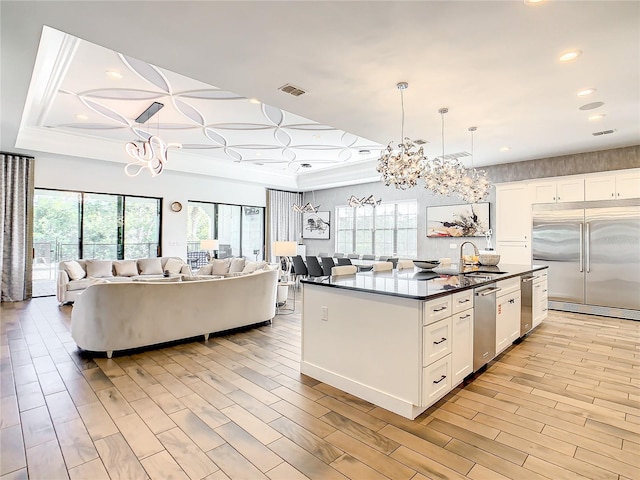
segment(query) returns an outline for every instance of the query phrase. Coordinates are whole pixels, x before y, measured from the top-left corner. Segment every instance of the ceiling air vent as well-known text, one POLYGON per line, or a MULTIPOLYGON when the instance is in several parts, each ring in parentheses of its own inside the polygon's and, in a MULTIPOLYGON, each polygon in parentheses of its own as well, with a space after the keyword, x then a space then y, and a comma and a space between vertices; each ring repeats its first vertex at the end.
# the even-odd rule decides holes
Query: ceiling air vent
POLYGON ((416 139, 418 140, 414 140, 414 143, 418 145, 423 145, 429 143, 428 141, 421 139, 416 139))
POLYGON ((598 136, 610 134, 614 133, 614 130, 604 130, 606 131, 601 131, 592 133, 593 136, 598 136))
POLYGON ((468 152, 464 151, 460 152, 447 154, 444 155, 444 157, 441 156, 437 158, 442 158, 450 160, 457 159, 469 156, 472 155, 468 152))
POLYGON ((305 91, 300 88, 290 84, 286 84, 278 88, 282 91, 296 97, 301 96, 301 95, 306 93, 305 91))

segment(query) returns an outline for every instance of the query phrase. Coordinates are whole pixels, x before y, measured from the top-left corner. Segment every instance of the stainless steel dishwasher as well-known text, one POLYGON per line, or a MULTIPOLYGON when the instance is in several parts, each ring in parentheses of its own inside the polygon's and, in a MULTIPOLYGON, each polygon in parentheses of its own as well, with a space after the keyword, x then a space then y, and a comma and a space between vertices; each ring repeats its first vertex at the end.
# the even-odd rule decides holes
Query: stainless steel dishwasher
POLYGON ((532 329, 533 323, 533 282, 536 277, 532 274, 521 275, 521 316, 520 337, 522 337, 532 329))
POLYGON ((474 290, 475 301, 474 306, 474 324, 473 357, 473 371, 475 372, 495 357, 496 351, 496 295, 501 289, 496 287, 496 283, 491 283, 475 289, 474 290))

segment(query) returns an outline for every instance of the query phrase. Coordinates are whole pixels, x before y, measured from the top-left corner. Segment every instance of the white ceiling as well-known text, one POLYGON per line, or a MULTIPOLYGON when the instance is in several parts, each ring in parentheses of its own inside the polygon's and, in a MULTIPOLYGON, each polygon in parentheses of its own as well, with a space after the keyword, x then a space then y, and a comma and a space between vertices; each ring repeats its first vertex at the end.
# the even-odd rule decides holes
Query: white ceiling
POLYGON ((442 153, 440 106, 450 108, 445 118, 445 153, 470 151, 469 126, 478 126, 474 139, 474 165, 481 166, 640 144, 640 2, 547 2, 531 6, 522 1, 412 2, 187 2, 15 2, 1 1, 2 24, 2 151, 43 151, 127 163, 122 143, 136 138, 133 120, 155 99, 166 106, 146 124, 146 131, 187 147, 170 151, 168 169, 239 179, 282 188, 306 190, 376 179, 375 160, 381 147, 400 138, 400 96, 395 83, 410 82, 405 94, 405 135, 426 140, 425 152, 430 159, 442 153), (584 53, 573 62, 559 63, 558 56, 568 49, 580 49, 584 53), (288 82, 308 92, 297 98, 277 90, 288 82), (581 99, 575 93, 583 87, 596 87, 597 92, 581 99), (590 102, 605 102, 600 108, 583 112, 579 107, 590 102), (104 74, 106 69, 121 71, 123 78, 115 81, 104 74), (594 113, 606 114, 602 121, 587 120, 594 113), (40 41, 44 24, 67 34, 47 30, 40 41), (615 130, 611 135, 592 135, 601 130, 615 130), (257 98, 264 104, 251 104, 248 98, 257 98), (364 148, 373 152, 368 156, 357 153, 364 148), (310 163, 312 168, 300 169, 300 163, 310 163))

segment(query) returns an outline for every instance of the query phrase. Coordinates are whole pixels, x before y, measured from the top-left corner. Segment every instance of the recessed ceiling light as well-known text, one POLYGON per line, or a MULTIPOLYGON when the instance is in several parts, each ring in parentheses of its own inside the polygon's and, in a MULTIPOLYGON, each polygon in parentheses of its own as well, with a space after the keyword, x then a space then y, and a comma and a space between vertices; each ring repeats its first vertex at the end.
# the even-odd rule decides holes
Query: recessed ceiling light
POLYGON ((568 51, 563 54, 559 57, 560 62, 565 62, 573 60, 582 54, 582 50, 571 50, 573 51, 568 51))
POLYGON ((605 117, 607 115, 605 114, 596 114, 588 117, 588 120, 592 121, 596 121, 601 119, 605 117))
POLYGON ((105 72, 107 76, 108 76, 115 79, 119 79, 123 78, 123 75, 120 73, 116 71, 112 70, 108 70, 105 72))
POLYGON ((77 114, 76 117, 76 119, 81 120, 83 121, 88 120, 89 117, 87 115, 81 114, 77 114))
POLYGON ((590 95, 596 92, 596 89, 594 88, 586 88, 582 89, 577 92, 577 96, 581 96, 579 97, 590 95))
POLYGON ((604 105, 604 102, 593 102, 581 106, 580 105, 579 110, 589 110, 598 108, 604 105))
POLYGON ((499 148, 500 151, 505 152, 510 151, 510 147, 506 146, 499 148))
POLYGON ((250 98, 249 101, 250 103, 255 104, 259 104, 261 103, 258 99, 254 98, 250 98))

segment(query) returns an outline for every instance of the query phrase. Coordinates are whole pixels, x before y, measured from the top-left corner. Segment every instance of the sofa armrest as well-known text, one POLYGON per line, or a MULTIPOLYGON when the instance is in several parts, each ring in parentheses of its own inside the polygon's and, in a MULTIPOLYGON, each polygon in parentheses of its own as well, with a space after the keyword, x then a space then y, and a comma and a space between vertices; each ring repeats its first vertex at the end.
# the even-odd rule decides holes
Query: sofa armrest
POLYGON ((179 273, 188 276, 193 276, 193 273, 191 268, 186 262, 181 269, 179 273))
POLYGON ((66 270, 62 269, 58 269, 56 294, 58 302, 61 304, 66 302, 66 296, 67 286, 69 283, 70 279, 66 270))

